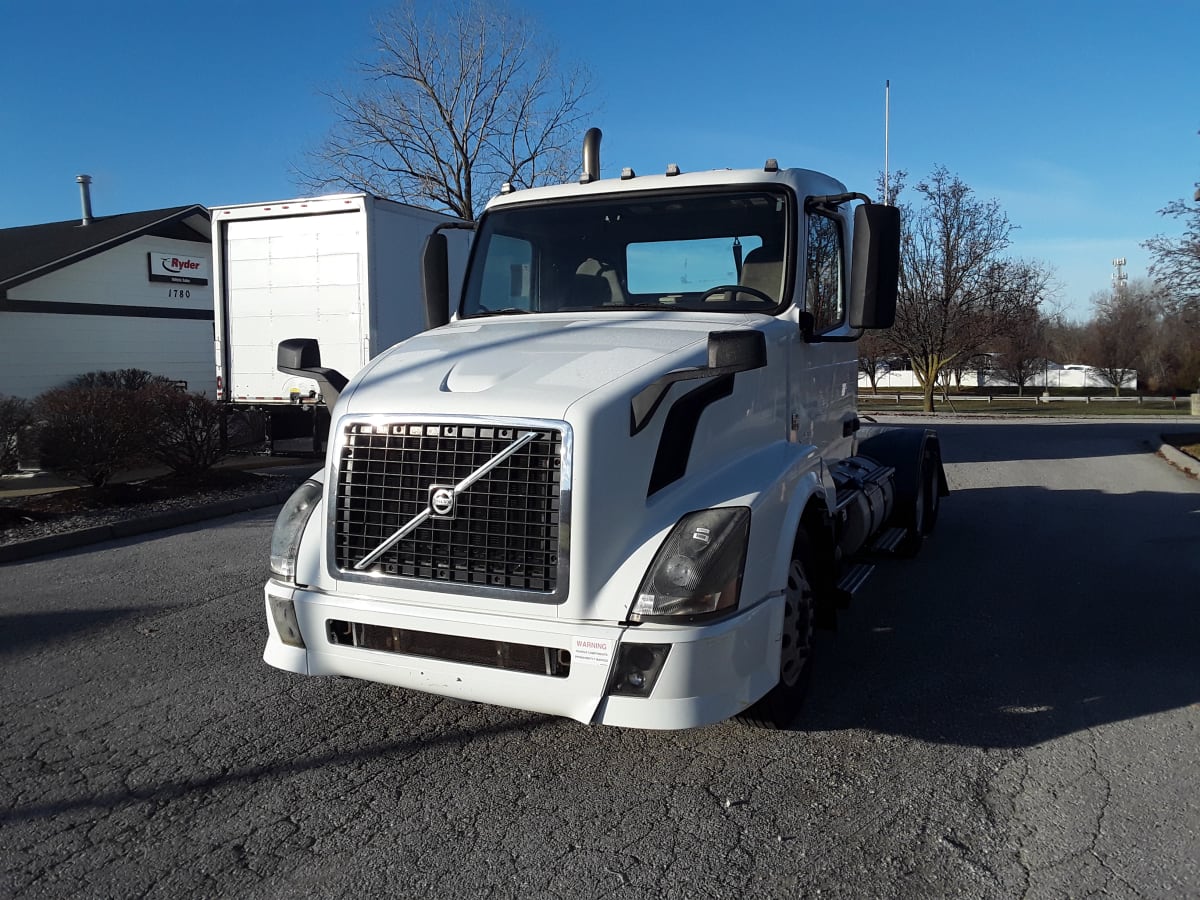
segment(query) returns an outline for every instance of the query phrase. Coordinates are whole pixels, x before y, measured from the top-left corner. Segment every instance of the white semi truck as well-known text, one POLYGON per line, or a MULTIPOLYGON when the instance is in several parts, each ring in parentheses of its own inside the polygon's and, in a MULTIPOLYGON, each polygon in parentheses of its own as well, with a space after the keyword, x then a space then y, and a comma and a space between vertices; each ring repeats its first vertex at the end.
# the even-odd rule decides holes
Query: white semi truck
POLYGON ((599 133, 586 137, 581 183, 502 193, 481 216, 454 321, 447 322, 445 237, 430 237, 424 259, 429 330, 390 349, 350 379, 322 366, 316 341, 286 341, 279 346, 279 368, 321 380, 326 397, 336 393, 327 465, 288 500, 276 522, 266 600, 268 664, 299 674, 347 676, 597 723, 659 729, 686 728, 737 716, 754 723, 783 727, 796 716, 810 675, 813 627, 828 623, 879 560, 916 550, 933 525, 947 488, 937 434, 925 429, 862 425, 856 411, 856 337, 892 323, 898 267, 899 215, 819 173, 767 163, 761 170, 685 173, 598 179, 599 133))
MULTIPOLYGON (((284 338, 319 337, 328 364, 352 373, 393 344, 424 330, 424 313, 420 301, 420 247, 435 225, 459 221, 438 213, 361 193, 215 207, 211 208, 215 297, 214 334, 218 399, 260 413, 268 442, 275 436, 296 437, 299 430, 311 434, 318 445, 328 429, 325 402, 313 378, 281 373, 276 368, 276 347, 284 338)), ((467 232, 458 232, 451 256, 452 276, 460 279, 467 255, 467 232)))

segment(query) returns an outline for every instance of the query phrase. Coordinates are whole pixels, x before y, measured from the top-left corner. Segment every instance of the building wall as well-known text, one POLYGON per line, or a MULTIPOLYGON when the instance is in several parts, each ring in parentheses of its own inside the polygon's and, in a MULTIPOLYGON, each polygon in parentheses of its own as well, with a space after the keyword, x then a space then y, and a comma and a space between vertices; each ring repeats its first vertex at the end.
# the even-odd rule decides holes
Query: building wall
POLYGON ((8 290, 8 301, 21 301, 22 311, 0 311, 0 393, 29 398, 87 372, 128 368, 144 369, 187 384, 188 389, 215 395, 215 373, 213 361, 213 300, 211 243, 143 236, 8 290), (191 274, 208 279, 207 285, 150 281, 148 257, 152 253, 174 254, 203 262, 203 268, 191 274), (95 309, 73 310, 63 304, 84 304, 95 309), (34 304, 45 304, 45 311, 35 311, 34 304))

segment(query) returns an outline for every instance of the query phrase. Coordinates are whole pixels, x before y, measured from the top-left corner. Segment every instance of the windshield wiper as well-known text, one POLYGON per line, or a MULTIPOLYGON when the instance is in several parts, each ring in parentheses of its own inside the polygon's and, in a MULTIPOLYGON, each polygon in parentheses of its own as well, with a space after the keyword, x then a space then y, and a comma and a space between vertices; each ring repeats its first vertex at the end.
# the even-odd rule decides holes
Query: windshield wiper
POLYGON ((530 314, 532 310, 523 309, 514 307, 510 307, 494 310, 481 307, 479 311, 463 318, 473 318, 489 316, 530 314))

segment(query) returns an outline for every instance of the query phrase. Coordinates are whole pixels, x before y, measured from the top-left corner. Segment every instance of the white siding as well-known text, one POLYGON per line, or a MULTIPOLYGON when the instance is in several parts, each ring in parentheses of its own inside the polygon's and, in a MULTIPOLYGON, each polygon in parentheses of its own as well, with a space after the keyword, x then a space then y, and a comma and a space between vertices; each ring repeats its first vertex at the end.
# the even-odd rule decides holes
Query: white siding
MULTIPOLYGON (((93 371, 138 368, 188 383, 188 389, 215 395, 212 322, 207 320, 27 312, 0 312, 0 393, 31 398, 78 375, 93 371)), ((8 290, 9 300, 81 303, 185 309, 213 310, 211 264, 208 285, 173 284, 149 281, 147 253, 160 252, 211 260, 211 244, 150 237, 141 237, 8 290)))
POLYGON ((141 237, 10 289, 7 296, 11 299, 79 302, 211 310, 214 305, 210 264, 208 268, 210 283, 204 286, 153 282, 149 280, 147 254, 152 251, 169 252, 211 261, 211 243, 147 237, 141 237), (171 289, 182 289, 190 292, 190 298, 172 296, 171 289))
POLYGON ((30 398, 86 372, 138 367, 172 379, 188 381, 188 389, 215 395, 215 378, 212 356, 212 323, 207 321, 7 312, 0 314, 0 393, 30 398))

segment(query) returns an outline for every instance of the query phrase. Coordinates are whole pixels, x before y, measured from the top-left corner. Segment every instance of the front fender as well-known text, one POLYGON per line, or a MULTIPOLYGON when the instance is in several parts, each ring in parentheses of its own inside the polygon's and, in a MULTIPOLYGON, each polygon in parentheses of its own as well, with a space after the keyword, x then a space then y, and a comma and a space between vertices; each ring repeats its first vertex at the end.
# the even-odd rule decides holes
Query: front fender
POLYGON ((792 455, 782 480, 782 495, 786 503, 775 531, 775 547, 771 561, 771 583, 780 586, 785 585, 796 536, 809 502, 815 498, 825 510, 829 510, 834 488, 817 448, 810 445, 800 445, 792 455))

